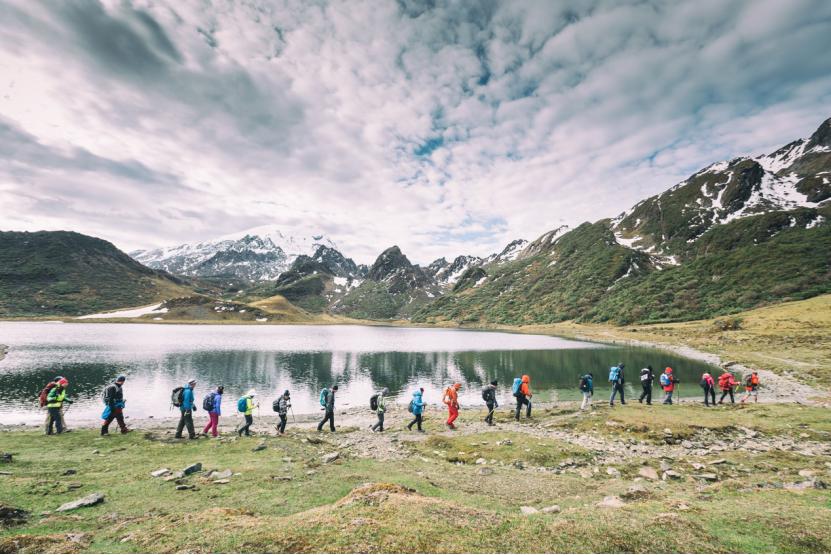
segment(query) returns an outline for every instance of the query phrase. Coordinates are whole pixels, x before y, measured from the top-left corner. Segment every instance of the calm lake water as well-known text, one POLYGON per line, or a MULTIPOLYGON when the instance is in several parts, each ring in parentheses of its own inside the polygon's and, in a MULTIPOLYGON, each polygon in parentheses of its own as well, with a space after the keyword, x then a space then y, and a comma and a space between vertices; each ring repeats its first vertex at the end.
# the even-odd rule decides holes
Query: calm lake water
POLYGON ((71 421, 98 419, 102 410, 101 391, 118 373, 125 373, 126 414, 134 418, 176 416, 170 405, 170 390, 192 378, 198 379, 196 394, 201 414, 201 397, 217 384, 225 385, 224 414, 234 414, 236 399, 252 387, 260 396, 263 414, 271 411, 270 402, 285 389, 290 389, 296 414, 319 412, 318 395, 321 387, 339 383, 338 407, 367 406, 371 392, 387 386, 400 404, 407 404, 415 387, 425 387, 425 400, 432 405, 440 403, 443 388, 456 381, 464 384, 459 396, 463 405, 482 405, 480 388, 494 378, 500 382, 499 404, 511 403, 510 385, 515 376, 529 373, 536 400, 577 399, 578 375, 591 371, 596 379, 596 399, 608 398, 608 367, 622 360, 626 365, 627 395, 639 393, 638 370, 650 363, 656 371, 670 364, 690 392, 698 396, 698 378, 707 364, 654 350, 628 347, 613 347, 546 336, 459 330, 345 326, 240 326, 0 322, 0 343, 10 346, 10 352, 0 364, 0 424, 42 422, 43 415, 35 402, 40 389, 57 374, 70 379, 69 398, 75 401, 66 417, 71 421))

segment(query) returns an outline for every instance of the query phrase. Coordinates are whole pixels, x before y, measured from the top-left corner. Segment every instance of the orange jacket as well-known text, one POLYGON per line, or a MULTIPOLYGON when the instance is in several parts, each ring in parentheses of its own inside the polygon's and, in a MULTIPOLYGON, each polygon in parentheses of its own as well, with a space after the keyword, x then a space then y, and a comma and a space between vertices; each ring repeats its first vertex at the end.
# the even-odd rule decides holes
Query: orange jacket
POLYGON ((443 400, 446 405, 451 406, 458 406, 458 391, 461 387, 461 384, 457 383, 445 389, 444 399, 443 400))
POLYGON ((722 391, 727 391, 734 388, 739 383, 735 381, 734 377, 730 372, 726 372, 719 376, 719 386, 722 391))
POLYGON ((527 397, 532 395, 530 388, 530 377, 527 375, 522 375, 522 383, 520 387, 520 392, 527 397))

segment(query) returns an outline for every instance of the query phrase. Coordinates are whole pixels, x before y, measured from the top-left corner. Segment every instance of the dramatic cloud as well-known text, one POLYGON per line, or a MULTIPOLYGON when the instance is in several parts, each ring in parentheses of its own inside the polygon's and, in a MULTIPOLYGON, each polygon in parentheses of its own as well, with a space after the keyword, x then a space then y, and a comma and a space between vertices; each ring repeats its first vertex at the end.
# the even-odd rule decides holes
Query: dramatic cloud
POLYGON ((106 238, 127 250, 208 238, 271 223, 290 233, 326 233, 349 255, 366 262, 395 242, 418 263, 458 254, 488 254, 516 237, 532 239, 555 226, 612 216, 715 160, 765 152, 813 131, 831 112, 831 3, 826 1, 562 2, 302 1, 64 1, 6 0, 0 8, 0 229, 70 229, 106 238))

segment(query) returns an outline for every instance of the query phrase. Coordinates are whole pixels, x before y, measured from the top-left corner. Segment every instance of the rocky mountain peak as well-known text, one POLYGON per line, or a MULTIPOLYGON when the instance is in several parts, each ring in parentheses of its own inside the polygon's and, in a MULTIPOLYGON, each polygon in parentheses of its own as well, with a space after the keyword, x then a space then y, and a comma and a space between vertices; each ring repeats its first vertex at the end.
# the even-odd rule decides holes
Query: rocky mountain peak
POLYGON ((812 135, 808 141, 807 148, 809 150, 818 146, 831 148, 831 118, 827 118, 812 135))
POLYGON ((406 256, 402 252, 398 246, 393 246, 382 252, 370 268, 367 276, 370 280, 377 281, 382 281, 401 271, 412 271, 414 267, 406 256))

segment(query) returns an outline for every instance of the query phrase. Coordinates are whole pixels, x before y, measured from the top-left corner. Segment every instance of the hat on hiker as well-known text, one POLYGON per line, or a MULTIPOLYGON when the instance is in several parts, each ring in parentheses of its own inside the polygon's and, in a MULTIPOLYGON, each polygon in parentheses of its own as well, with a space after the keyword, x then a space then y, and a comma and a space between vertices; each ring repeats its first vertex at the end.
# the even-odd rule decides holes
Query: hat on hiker
POLYGON ((188 382, 188 384, 193 384, 194 386, 197 382, 197 380, 195 379, 190 379, 188 382))
POLYGON ((250 389, 247 394, 248 396, 252 397, 256 396, 256 392, 255 389, 250 389))
POLYGON ((69 382, 65 377, 64 379, 63 377, 59 379, 57 383, 61 386, 64 387, 69 384, 69 382))
POLYGON ((126 381, 126 376, 122 375, 120 375, 116 378, 116 382, 122 382, 126 381))
POLYGON ((490 386, 491 385, 495 386, 498 385, 498 381, 496 380, 494 380, 490 382, 490 386))

